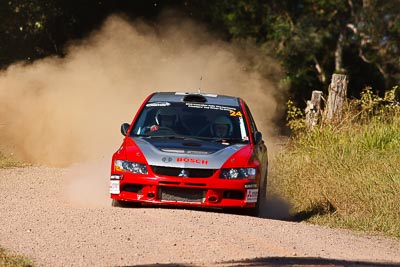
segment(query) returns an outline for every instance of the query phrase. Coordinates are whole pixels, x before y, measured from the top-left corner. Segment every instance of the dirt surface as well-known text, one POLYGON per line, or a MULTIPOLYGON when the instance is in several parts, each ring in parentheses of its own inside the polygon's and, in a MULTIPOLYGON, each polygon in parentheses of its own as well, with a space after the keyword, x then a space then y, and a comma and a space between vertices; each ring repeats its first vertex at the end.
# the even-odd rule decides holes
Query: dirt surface
POLYGON ((107 193, 108 177, 85 178, 86 173, 94 173, 94 166, 77 166, 71 169, 61 169, 42 167, 34 167, 0 170, 0 247, 28 256, 39 266, 131 266, 135 265, 158 266, 254 266, 279 265, 296 266, 300 265, 327 266, 400 266, 400 243, 393 240, 362 235, 343 230, 332 229, 301 223, 290 222, 208 211, 158 208, 151 207, 130 209, 112 208, 107 193))

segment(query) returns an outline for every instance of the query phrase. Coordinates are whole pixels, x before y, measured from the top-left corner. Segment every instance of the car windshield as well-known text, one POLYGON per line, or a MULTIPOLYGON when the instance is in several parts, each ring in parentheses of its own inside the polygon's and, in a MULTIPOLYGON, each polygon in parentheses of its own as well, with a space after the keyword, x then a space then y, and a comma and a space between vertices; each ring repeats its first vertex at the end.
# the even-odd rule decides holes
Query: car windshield
POLYGON ((153 102, 146 105, 137 119, 133 128, 130 134, 132 136, 142 136, 159 137, 180 138, 184 137, 215 141, 220 141, 227 140, 231 142, 242 142, 247 143, 249 140, 247 127, 243 115, 243 111, 237 107, 199 103, 195 103, 153 102))

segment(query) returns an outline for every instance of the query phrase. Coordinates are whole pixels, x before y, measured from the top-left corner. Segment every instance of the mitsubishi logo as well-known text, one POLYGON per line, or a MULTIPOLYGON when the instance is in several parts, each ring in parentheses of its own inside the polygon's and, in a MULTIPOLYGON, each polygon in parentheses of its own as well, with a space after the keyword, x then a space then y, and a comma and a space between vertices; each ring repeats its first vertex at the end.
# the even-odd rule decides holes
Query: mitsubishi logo
POLYGON ((182 170, 178 176, 181 177, 188 177, 188 175, 186 171, 184 170, 186 169, 182 169, 182 170))

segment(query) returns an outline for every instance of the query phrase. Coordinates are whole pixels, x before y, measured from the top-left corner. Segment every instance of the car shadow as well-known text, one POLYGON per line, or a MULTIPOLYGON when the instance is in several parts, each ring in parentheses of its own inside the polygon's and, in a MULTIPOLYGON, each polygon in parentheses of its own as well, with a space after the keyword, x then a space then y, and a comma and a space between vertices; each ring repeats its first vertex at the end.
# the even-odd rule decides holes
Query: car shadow
POLYGON ((327 200, 320 202, 314 203, 313 205, 306 209, 295 213, 291 212, 291 207, 289 203, 284 199, 278 196, 271 196, 262 204, 262 208, 259 217, 269 219, 273 219, 285 221, 296 222, 300 222, 305 221, 315 216, 319 216, 329 214, 336 212, 336 207, 332 203, 327 200))
POLYGON ((234 208, 202 207, 179 206, 165 205, 146 203, 127 202, 121 207, 126 208, 153 208, 177 210, 189 210, 207 212, 219 213, 237 215, 254 217, 293 222, 300 222, 305 221, 316 215, 322 215, 334 213, 337 209, 328 201, 316 203, 307 209, 293 214, 290 211, 291 207, 287 201, 277 196, 270 196, 268 199, 260 203, 260 211, 258 215, 255 215, 246 209, 234 208))
POLYGON ((128 265, 124 267, 130 266, 143 267, 189 267, 206 266, 229 267, 237 267, 241 266, 245 267, 268 266, 286 266, 290 267, 295 266, 326 266, 335 267, 344 266, 349 267, 353 266, 358 267, 396 267, 400 266, 400 262, 381 262, 359 261, 344 260, 334 259, 330 259, 311 257, 266 257, 262 258, 257 258, 244 260, 217 262, 205 265, 203 264, 198 265, 194 264, 173 263, 161 264, 161 263, 142 265, 128 265))

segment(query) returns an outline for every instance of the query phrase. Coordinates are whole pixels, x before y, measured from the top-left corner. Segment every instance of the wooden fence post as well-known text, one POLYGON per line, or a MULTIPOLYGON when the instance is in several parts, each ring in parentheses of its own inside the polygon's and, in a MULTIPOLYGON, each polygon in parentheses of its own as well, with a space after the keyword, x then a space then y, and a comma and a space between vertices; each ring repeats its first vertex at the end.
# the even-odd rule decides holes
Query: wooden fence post
POLYGON ((307 100, 307 106, 305 110, 306 116, 306 126, 307 126, 309 130, 313 130, 313 128, 317 125, 321 118, 321 105, 322 91, 318 91, 314 90, 312 93, 311 100, 307 100))
POLYGON ((340 74, 333 74, 331 82, 328 89, 329 93, 327 103, 326 116, 327 122, 340 122, 342 118, 342 114, 343 106, 346 100, 347 92, 348 79, 346 75, 340 74))

